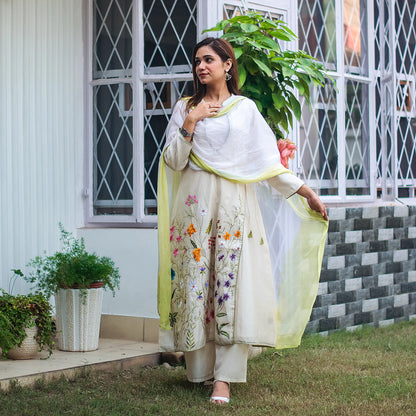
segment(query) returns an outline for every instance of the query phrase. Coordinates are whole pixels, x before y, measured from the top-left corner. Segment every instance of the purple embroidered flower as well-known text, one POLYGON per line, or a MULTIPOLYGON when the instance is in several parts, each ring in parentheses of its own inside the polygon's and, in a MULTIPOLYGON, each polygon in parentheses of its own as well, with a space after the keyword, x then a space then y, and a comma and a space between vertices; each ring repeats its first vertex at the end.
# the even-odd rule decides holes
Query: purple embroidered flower
POLYGON ((224 257, 223 253, 222 256, 221 254, 218 258, 219 261, 223 259, 224 257))
POLYGON ((201 295, 198 295, 197 299, 200 300, 204 299, 202 298, 204 297, 200 294, 201 295))
POLYGON ((214 294, 215 297, 219 296, 218 295, 218 291, 216 290, 214 294))
POLYGON ((234 273, 230 273, 229 272, 228 277, 233 280, 234 278, 234 273))
POLYGON ((200 272, 204 272, 206 269, 206 267, 205 266, 201 266, 200 268, 200 272))
POLYGON ((220 286, 220 282, 221 281, 217 280, 217 285, 218 289, 220 286))
POLYGON ((218 298, 218 304, 221 306, 223 302, 223 297, 222 296, 218 298))
POLYGON ((230 259, 233 260, 237 259, 236 258, 236 253, 235 255, 234 253, 230 255, 230 259))
POLYGON ((224 287, 228 287, 226 288, 230 287, 231 284, 229 280, 228 280, 224 283, 224 287))
POLYGON ((228 293, 226 293, 225 295, 224 293, 223 300, 226 301, 230 298, 230 297, 228 293))
POLYGON ((205 287, 208 288, 208 282, 205 282, 205 287))

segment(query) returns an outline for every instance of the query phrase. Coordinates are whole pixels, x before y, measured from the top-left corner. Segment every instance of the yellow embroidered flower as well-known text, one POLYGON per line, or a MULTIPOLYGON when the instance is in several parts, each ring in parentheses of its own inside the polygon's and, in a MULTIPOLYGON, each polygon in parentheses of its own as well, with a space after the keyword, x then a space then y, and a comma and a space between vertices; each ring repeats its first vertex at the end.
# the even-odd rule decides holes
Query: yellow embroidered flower
POLYGON ((232 234, 230 234, 227 232, 226 232, 223 237, 224 237, 225 240, 229 240, 231 235, 232 234))
POLYGON ((234 234, 236 238, 239 238, 241 235, 241 233, 238 229, 235 234, 234 234))
POLYGON ((199 262, 201 257, 201 248, 197 248, 193 250, 193 256, 196 261, 199 262))
POLYGON ((190 225, 188 227, 187 232, 189 236, 193 236, 191 235, 196 232, 196 230, 193 224, 194 223, 190 223, 190 225))

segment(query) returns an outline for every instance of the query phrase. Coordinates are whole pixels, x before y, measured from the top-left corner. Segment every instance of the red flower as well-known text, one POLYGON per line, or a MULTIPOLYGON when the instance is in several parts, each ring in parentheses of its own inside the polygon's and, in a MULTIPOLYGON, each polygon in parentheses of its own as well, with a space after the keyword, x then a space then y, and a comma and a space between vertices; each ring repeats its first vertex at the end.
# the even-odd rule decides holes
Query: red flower
POLYGON ((297 149, 296 145, 293 142, 288 139, 279 139, 277 143, 278 144, 278 148, 280 153, 281 163, 285 168, 288 168, 288 162, 289 158, 293 160, 295 156, 295 152, 297 149))

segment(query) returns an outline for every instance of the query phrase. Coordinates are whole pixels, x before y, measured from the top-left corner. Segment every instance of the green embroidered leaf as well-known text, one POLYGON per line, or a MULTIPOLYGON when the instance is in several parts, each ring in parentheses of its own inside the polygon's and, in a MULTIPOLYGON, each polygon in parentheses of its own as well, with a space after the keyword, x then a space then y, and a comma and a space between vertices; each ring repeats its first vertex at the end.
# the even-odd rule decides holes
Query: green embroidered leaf
POLYGON ((253 235, 251 229, 248 235, 248 238, 253 238, 253 235))
POLYGON ((206 230, 206 234, 209 234, 211 230, 212 226, 213 219, 211 218, 208 226, 206 230))
POLYGON ((190 240, 193 247, 196 248, 197 248, 197 247, 196 243, 192 240, 190 240))
POLYGON ((261 245, 265 244, 264 243, 263 237, 262 239, 261 237, 260 244, 261 245))
POLYGON ((195 343, 193 331, 191 330, 187 330, 186 339, 186 344, 188 348, 193 348, 195 347, 195 343))
POLYGON ((217 316, 218 318, 226 316, 227 314, 223 312, 216 314, 216 318, 217 316))
POLYGON ((220 333, 220 335, 226 336, 229 340, 230 337, 229 334, 225 331, 221 330, 220 333))

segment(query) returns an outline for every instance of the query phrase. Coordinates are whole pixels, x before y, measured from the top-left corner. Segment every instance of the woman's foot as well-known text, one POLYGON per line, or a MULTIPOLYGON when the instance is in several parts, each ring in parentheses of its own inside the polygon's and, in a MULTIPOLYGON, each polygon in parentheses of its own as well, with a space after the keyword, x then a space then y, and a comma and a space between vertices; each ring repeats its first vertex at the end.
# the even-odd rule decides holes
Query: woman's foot
POLYGON ((214 386, 212 394, 210 399, 210 403, 221 404, 229 403, 230 393, 229 383, 224 381, 216 380, 214 381, 214 386))

